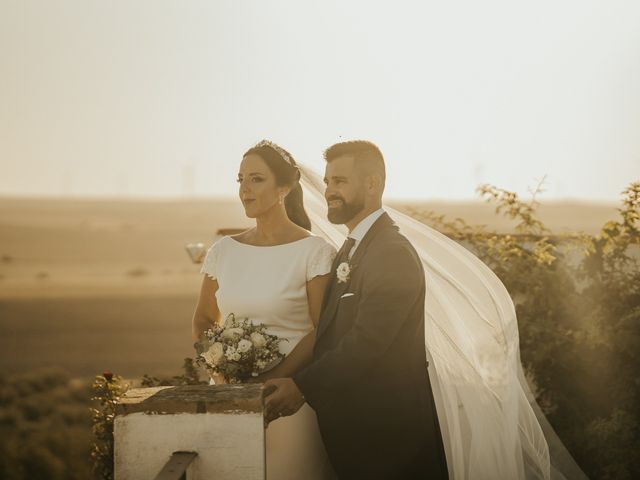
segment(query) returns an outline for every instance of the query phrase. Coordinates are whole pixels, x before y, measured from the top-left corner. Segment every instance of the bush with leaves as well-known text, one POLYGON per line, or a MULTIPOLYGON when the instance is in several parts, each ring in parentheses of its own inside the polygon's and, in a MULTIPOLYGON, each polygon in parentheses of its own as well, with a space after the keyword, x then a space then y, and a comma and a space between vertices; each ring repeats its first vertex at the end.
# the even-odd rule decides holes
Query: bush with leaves
POLYGON ((622 207, 618 209, 621 219, 608 221, 596 236, 579 233, 568 235, 553 235, 536 216, 538 187, 530 202, 524 202, 515 194, 486 184, 477 189, 482 197, 496 204, 496 212, 516 221, 514 235, 487 231, 484 227, 470 225, 460 218, 451 221, 433 212, 412 208, 406 212, 464 245, 487 264, 503 282, 513 298, 517 313, 520 336, 521 357, 539 404, 574 457, 591 478, 614 479, 640 478, 640 283, 639 253, 640 182, 634 182, 622 192, 622 207))
POLYGON ((0 479, 7 480, 40 479, 65 480, 77 480, 89 478, 91 473, 88 457, 91 438, 90 417, 86 407, 90 391, 88 383, 74 381, 62 369, 46 368, 29 372, 10 375, 0 375, 0 479))
POLYGON ((165 378, 161 379, 144 374, 141 384, 144 387, 167 386, 190 385, 197 385, 208 384, 208 382, 200 379, 200 371, 193 358, 185 358, 183 362, 183 374, 174 376, 170 378, 165 378))
POLYGON ((91 451, 91 458, 93 462, 93 471, 96 478, 107 480, 112 480, 114 476, 113 466, 114 462, 114 422, 116 414, 116 407, 120 397, 128 390, 128 385, 123 382, 121 377, 106 370, 102 375, 96 376, 92 386, 94 393, 92 400, 99 402, 99 408, 92 408, 94 442, 91 451))

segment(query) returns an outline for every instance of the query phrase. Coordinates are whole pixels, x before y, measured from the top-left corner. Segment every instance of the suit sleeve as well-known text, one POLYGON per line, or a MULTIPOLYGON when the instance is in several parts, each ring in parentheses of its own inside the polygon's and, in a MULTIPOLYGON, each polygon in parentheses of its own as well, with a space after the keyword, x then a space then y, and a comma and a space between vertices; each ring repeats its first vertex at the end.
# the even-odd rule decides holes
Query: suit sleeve
POLYGON ((334 349, 327 352, 314 362, 296 374, 293 378, 310 405, 315 408, 314 404, 319 395, 325 395, 331 391, 339 391, 361 376, 371 374, 370 369, 380 357, 384 355, 409 317, 417 302, 424 298, 425 281, 421 265, 413 252, 403 244, 378 257, 365 271, 362 289, 353 326, 334 349))

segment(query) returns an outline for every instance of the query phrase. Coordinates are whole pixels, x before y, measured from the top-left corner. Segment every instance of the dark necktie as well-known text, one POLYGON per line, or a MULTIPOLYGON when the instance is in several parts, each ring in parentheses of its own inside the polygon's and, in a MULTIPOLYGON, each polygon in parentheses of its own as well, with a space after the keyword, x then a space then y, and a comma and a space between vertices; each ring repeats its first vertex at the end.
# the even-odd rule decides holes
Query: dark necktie
POLYGON ((349 258, 349 254, 354 245, 356 241, 353 237, 347 237, 347 238, 340 249, 337 254, 337 260, 336 265, 339 265, 344 262, 348 262, 349 258))

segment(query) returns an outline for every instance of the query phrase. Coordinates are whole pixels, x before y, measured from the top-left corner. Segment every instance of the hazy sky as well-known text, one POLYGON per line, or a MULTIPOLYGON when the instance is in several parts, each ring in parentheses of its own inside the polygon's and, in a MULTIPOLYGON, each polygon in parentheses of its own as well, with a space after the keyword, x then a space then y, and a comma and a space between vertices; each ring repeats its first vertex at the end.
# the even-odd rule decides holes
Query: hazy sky
POLYGON ((565 197, 614 200, 629 182, 640 179, 640 1, 562 0, 528 2, 496 1, 373 2, 239 1, 0 0, 0 194, 173 196, 235 194, 237 168, 244 150, 265 136, 283 145, 299 160, 322 170, 321 150, 340 139, 365 138, 378 143, 386 157, 388 172, 387 197, 474 199, 477 184, 487 182, 522 193, 547 174, 547 198, 565 197))

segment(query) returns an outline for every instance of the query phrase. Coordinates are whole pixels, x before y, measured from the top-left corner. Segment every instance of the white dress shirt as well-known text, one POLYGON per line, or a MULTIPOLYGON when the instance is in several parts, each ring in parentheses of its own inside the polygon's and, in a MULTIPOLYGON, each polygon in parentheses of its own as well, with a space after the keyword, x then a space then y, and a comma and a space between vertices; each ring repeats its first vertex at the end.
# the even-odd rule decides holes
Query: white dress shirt
POLYGON ((353 256, 360 243, 367 233, 372 226, 381 215, 385 213, 384 209, 380 208, 369 215, 362 220, 348 235, 348 237, 355 239, 355 243, 351 250, 349 254, 349 260, 353 256))

